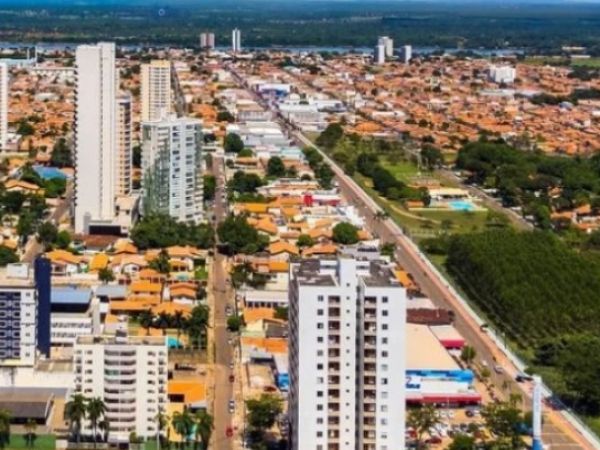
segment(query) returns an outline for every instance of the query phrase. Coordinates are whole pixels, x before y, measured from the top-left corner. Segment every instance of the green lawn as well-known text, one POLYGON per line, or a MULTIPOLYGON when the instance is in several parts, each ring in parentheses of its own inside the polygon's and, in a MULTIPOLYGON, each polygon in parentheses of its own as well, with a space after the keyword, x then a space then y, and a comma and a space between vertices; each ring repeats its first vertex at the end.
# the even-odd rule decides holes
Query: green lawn
POLYGON ((393 164, 386 162, 382 162, 382 166, 388 170, 398 179, 406 183, 410 181, 415 177, 419 175, 428 175, 428 173, 419 172, 418 168, 415 164, 409 161, 401 161, 397 163, 393 164))
POLYGON ((583 66, 593 68, 600 68, 600 58, 591 58, 587 59, 572 59, 571 62, 571 66, 583 66))
POLYGON ((200 281, 204 281, 208 279, 208 273, 205 266, 200 266, 202 267, 198 267, 195 271, 195 279, 200 281))
MULTIPOLYGON (((56 439, 54 435, 38 435, 34 445, 34 450, 55 450, 55 443, 56 439)), ((22 435, 11 434, 10 443, 6 448, 10 450, 28 449, 26 442, 22 435)))

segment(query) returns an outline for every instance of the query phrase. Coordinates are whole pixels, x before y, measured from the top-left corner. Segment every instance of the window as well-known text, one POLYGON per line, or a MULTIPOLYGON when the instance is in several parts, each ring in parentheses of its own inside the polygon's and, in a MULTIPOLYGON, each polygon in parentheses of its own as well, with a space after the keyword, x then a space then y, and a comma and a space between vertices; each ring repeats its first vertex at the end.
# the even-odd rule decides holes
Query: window
POLYGON ((323 384, 324 382, 324 378, 322 377, 317 377, 317 384, 323 384))
POLYGON ((382 324, 382 330, 388 330, 388 325, 386 324, 382 324))
POLYGON ((323 397, 323 391, 317 391, 317 397, 323 397))
POLYGON ((317 356, 323 356, 323 352, 324 354, 323 350, 318 350, 317 352, 317 356))
POLYGON ((388 343, 388 339, 387 337, 383 337, 382 340, 382 344, 386 344, 388 343))
POLYGON ((317 297, 318 302, 319 301, 320 302, 324 301, 324 296, 320 295, 317 297))
POLYGON ((323 424, 324 421, 323 418, 317 418, 316 423, 319 424, 323 424))
POLYGON ((319 411, 322 411, 323 409, 323 405, 321 404, 317 404, 316 408, 318 412, 319 411))
POLYGON ((388 410, 388 409, 387 405, 381 405, 380 410, 382 412, 387 412, 388 410))
POLYGON ((322 309, 318 309, 317 311, 317 315, 320 316, 322 316, 324 314, 324 310, 322 309))
POLYGON ((322 323, 317 323, 317 329, 322 329, 324 328, 324 324, 322 323))
POLYGON ((387 317, 388 315, 388 310, 382 310, 382 316, 387 317))
POLYGON ((324 342, 324 338, 322 336, 318 336, 317 338, 317 342, 319 343, 323 343, 324 342))
POLYGON ((323 369, 323 365, 322 363, 318 363, 317 366, 317 370, 321 370, 323 369))
POLYGON ((321 431, 317 431, 316 434, 317 437, 319 438, 323 436, 323 432, 321 431))
POLYGON ((382 296, 382 303, 388 303, 388 297, 384 296, 383 298, 382 296))
POLYGON ((387 423, 388 423, 386 418, 382 418, 381 421, 381 425, 387 425, 387 423))
POLYGON ((381 356, 384 357, 388 357, 388 352, 384 350, 384 351, 381 352, 381 356))

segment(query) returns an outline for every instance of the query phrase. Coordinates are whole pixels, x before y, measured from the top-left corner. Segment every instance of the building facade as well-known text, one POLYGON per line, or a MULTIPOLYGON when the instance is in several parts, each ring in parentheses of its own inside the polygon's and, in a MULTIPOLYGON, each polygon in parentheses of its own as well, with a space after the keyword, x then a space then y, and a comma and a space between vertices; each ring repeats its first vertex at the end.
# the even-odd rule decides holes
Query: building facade
POLYGON ((142 123, 142 199, 144 214, 163 213, 181 221, 192 221, 197 222, 202 219, 203 207, 202 158, 202 122, 197 119, 171 117, 160 121, 142 123))
POLYGON ((141 121, 153 121, 162 119, 166 117, 170 114, 172 101, 171 84, 171 65, 170 61, 164 60, 153 60, 152 63, 141 65, 141 121))
POLYGON ((0 366, 33 366, 39 353, 49 357, 50 347, 50 268, 49 261, 43 258, 37 258, 34 272, 28 264, 8 264, 0 279, 0 366))
POLYGON ((7 64, 0 62, 0 150, 5 150, 6 148, 8 137, 8 108, 9 86, 9 76, 7 64))
MULTIPOLYGON (((156 417, 159 411, 166 412, 167 402, 168 360, 168 349, 165 337, 130 337, 118 330, 116 336, 78 336, 74 349, 75 392, 89 398, 101 397, 107 408, 105 415, 110 425, 109 440, 128 442, 131 431, 144 438, 156 437, 158 431, 156 417)), ((89 423, 84 423, 84 432, 90 432, 89 423)))
POLYGON ((116 129, 117 137, 117 164, 116 187, 115 194, 118 196, 130 195, 132 186, 132 102, 130 94, 122 94, 117 99, 117 125, 116 129))
POLYGON ((241 31, 237 28, 232 31, 232 52, 236 53, 241 51, 241 31))
POLYGON ((116 97, 118 82, 115 66, 115 43, 100 43, 96 45, 82 45, 77 47, 76 54, 77 81, 76 88, 75 157, 75 233, 88 233, 92 223, 110 223, 114 218, 117 169, 116 97))
POLYGON ((214 49, 215 47, 215 37, 214 33, 206 32, 204 32, 200 34, 200 48, 203 49, 214 49))
POLYGON ((290 317, 289 371, 290 379, 289 408, 291 449, 340 450, 390 450, 403 449, 405 440, 405 347, 406 291, 397 281, 388 263, 377 259, 371 260, 342 256, 337 259, 306 260, 291 266, 290 273, 289 305, 290 317))

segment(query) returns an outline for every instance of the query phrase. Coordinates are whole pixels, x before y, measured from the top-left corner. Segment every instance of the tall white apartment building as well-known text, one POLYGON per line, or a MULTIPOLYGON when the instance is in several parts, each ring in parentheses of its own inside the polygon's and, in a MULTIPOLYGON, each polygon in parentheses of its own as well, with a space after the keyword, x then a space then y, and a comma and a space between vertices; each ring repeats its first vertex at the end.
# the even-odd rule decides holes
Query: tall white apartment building
POLYGON ((402 48, 401 56, 402 60, 405 64, 408 64, 412 58, 412 46, 410 45, 404 45, 402 48))
POLYGON ((374 60, 375 64, 380 65, 384 64, 386 59, 385 52, 385 45, 381 43, 380 43, 375 46, 374 55, 374 60))
POLYGON ((142 123, 142 195, 143 209, 145 214, 156 212, 167 214, 176 219, 183 221, 198 221, 202 219, 203 205, 202 160, 202 120, 187 118, 177 118, 173 117, 159 121, 142 123))
POLYGON ((141 121, 150 121, 159 120, 166 117, 170 114, 172 101, 171 84, 171 63, 167 60, 154 60, 147 64, 141 65, 141 121))
POLYGON ((496 83, 506 83, 508 84, 513 83, 516 77, 516 68, 509 66, 500 66, 492 65, 489 69, 489 73, 490 79, 496 83))
POLYGON ((0 62, 0 150, 6 150, 6 148, 8 137, 8 108, 9 86, 9 80, 8 67, 6 63, 0 62))
MULTIPOLYGON (((167 402, 168 364, 168 349, 165 337, 128 337, 124 332, 118 331, 116 336, 79 336, 74 347, 75 392, 89 398, 100 397, 106 405, 106 418, 110 425, 110 439, 117 441, 128 441, 131 431, 144 438, 157 437, 157 422, 156 417, 159 411, 166 412, 167 402)), ((90 423, 84 423, 84 433, 90 432, 90 423)))
POLYGON ((393 57, 394 51, 394 44, 393 39, 392 39, 387 36, 383 36, 378 38, 378 45, 384 45, 385 53, 385 57, 389 58, 393 57))
POLYGON ((236 53, 241 51, 241 32, 239 29, 235 28, 232 32, 232 52, 236 53))
POLYGON ((117 99, 117 124, 116 128, 117 138, 117 166, 116 187, 115 194, 121 196, 130 194, 132 186, 131 180, 132 176, 132 102, 130 94, 122 94, 117 99))
POLYGON ((200 45, 201 49, 214 49, 215 47, 215 37, 214 33, 204 32, 200 34, 200 45))
POLYGON ((114 217, 117 167, 117 112, 116 101, 118 81, 115 66, 115 43, 100 43, 96 45, 82 45, 77 47, 76 54, 77 86, 76 94, 75 161, 75 233, 88 233, 91 223, 111 223, 114 217))
POLYGON ((292 450, 399 450, 405 448, 405 353, 406 291, 398 282, 388 262, 376 258, 352 257, 346 255, 335 259, 305 260, 291 266, 289 296, 290 320, 289 357, 290 389, 289 397, 290 441, 292 450))

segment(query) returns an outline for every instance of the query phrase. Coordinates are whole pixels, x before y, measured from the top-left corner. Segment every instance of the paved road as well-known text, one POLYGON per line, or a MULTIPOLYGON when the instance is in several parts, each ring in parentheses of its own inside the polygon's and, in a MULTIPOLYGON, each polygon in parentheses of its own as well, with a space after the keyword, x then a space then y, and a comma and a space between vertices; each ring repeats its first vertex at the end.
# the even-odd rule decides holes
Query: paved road
MULTIPOLYGON (((334 170, 343 195, 358 208, 366 219, 368 228, 377 234, 383 242, 394 242, 397 246, 396 259, 400 265, 410 272, 423 291, 439 307, 453 310, 456 314, 455 325, 458 331, 477 351, 479 364, 484 359, 491 368, 495 364, 502 366, 504 374, 491 373, 494 385, 500 388, 506 383, 522 395, 525 401, 529 402, 531 397, 531 386, 518 384, 513 381, 518 371, 485 332, 481 331, 480 327, 448 289, 447 281, 439 278, 422 260, 406 237, 391 219, 379 220, 374 217, 380 209, 370 197, 327 156, 323 154, 334 170)), ((552 449, 560 450, 589 449, 594 448, 557 412, 546 409, 546 420, 542 434, 546 444, 550 444, 552 449)), ((296 132, 292 135, 304 145, 317 148, 302 134, 296 132)))
MULTIPOLYGON (((74 191, 73 190, 73 185, 69 182, 65 193, 65 197, 58 205, 47 220, 58 226, 63 217, 69 210, 73 200, 74 191)), ((36 256, 43 252, 43 247, 37 240, 35 236, 31 236, 26 245, 25 251, 21 259, 23 262, 32 263, 36 256)))
MULTIPOLYGON (((230 370, 229 366, 233 359, 232 348, 228 341, 229 335, 226 325, 227 319, 225 309, 227 305, 231 305, 232 296, 227 278, 227 258, 215 251, 212 279, 213 304, 211 305, 214 315, 214 327, 215 365, 215 392, 212 412, 215 426, 212 442, 212 447, 217 450, 232 450, 232 438, 226 437, 226 429, 232 425, 232 416, 229 412, 228 407, 229 400, 233 397, 232 384, 229 380, 230 370)), ((226 200, 221 200, 224 193, 223 162, 222 157, 213 157, 212 172, 217 180, 217 185, 213 212, 218 223, 227 213, 226 200)))

